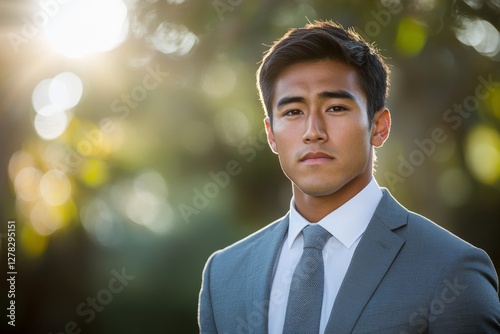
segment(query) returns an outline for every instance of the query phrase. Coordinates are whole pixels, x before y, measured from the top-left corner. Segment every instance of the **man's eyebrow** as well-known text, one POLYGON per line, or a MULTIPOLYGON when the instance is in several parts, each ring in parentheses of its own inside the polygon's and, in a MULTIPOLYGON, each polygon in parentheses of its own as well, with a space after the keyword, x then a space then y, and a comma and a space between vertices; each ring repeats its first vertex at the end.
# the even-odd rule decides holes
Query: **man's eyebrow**
POLYGON ((302 103, 306 101, 305 100, 303 97, 297 96, 286 96, 280 99, 279 99, 276 105, 276 108, 278 108, 284 105, 293 103, 302 102, 302 103))
POLYGON ((323 98, 321 99, 334 98, 339 98, 355 100, 354 96, 349 92, 345 90, 337 90, 333 91, 325 91, 318 93, 318 97, 323 98))

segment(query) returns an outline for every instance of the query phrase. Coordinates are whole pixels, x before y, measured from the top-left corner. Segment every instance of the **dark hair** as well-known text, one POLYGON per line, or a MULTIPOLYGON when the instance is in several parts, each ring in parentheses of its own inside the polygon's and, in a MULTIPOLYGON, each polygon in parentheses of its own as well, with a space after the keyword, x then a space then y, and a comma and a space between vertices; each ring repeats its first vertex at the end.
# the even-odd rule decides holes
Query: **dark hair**
POLYGON ((368 117, 371 125, 374 113, 385 105, 385 99, 388 94, 389 79, 388 75, 390 71, 375 46, 367 43, 363 38, 352 29, 345 30, 342 26, 331 21, 317 21, 308 24, 303 28, 292 28, 282 38, 277 40, 265 54, 257 73, 257 81, 260 98, 267 116, 272 120, 272 101, 274 97, 275 83, 278 77, 286 67, 298 63, 323 60, 334 60, 353 67, 357 71, 359 83, 366 95, 367 101, 368 117))

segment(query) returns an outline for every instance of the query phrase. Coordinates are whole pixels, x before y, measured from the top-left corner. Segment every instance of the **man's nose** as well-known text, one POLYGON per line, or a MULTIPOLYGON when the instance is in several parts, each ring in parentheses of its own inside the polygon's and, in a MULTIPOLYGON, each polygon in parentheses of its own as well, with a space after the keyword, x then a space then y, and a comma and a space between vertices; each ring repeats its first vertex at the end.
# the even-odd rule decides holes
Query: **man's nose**
POLYGON ((313 143, 319 141, 327 141, 328 139, 325 124, 324 116, 315 113, 311 113, 307 120, 306 127, 305 131, 303 135, 303 143, 313 143))

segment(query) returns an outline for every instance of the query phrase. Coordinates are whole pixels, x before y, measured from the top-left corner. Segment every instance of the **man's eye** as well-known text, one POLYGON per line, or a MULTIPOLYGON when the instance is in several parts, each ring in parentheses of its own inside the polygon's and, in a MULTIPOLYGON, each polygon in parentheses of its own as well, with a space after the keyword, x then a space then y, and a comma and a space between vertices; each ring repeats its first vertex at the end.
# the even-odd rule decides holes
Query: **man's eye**
POLYGON ((327 111, 338 112, 344 111, 348 109, 342 106, 332 106, 328 108, 327 111))
POLYGON ((300 115, 302 112, 301 111, 297 109, 292 109, 294 110, 289 110, 284 113, 284 116, 293 116, 300 115))

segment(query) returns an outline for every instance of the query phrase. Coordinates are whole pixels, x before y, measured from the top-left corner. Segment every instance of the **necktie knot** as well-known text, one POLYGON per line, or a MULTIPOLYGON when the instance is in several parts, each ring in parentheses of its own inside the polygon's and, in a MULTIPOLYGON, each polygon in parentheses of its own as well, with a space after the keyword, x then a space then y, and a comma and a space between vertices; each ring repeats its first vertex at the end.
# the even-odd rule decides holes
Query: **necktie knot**
POLYGON ((304 238, 304 248, 315 248, 321 250, 323 249, 326 243, 331 236, 329 232, 320 225, 310 225, 305 227, 302 231, 304 238))

